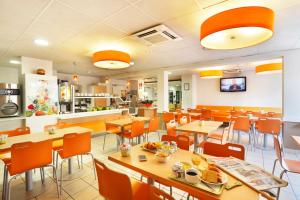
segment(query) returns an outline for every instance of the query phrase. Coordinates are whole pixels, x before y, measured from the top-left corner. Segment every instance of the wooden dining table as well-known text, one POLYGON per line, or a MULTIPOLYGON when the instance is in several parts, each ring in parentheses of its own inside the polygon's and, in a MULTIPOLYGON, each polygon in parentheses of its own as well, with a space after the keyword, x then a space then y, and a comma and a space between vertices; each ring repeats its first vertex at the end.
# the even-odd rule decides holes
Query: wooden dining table
MULTIPOLYGON (((170 156, 170 157, 166 163, 159 163, 155 158, 154 154, 143 150, 140 145, 136 145, 131 149, 131 153, 129 157, 122 157, 120 152, 113 153, 108 156, 109 160, 123 166, 135 171, 148 178, 149 185, 155 181, 161 182, 160 183, 175 187, 190 194, 192 196, 201 199, 207 199, 211 200, 215 199, 228 200, 238 199, 247 200, 258 200, 260 192, 251 187, 247 185, 242 183, 242 185, 229 190, 224 189, 221 195, 217 195, 193 186, 170 178, 172 174, 172 166, 177 162, 186 162, 191 163, 191 159, 194 154, 192 152, 180 149, 170 156), (139 155, 145 155, 148 160, 144 162, 140 162, 138 158, 139 155)), ((237 178, 225 172, 228 177, 228 183, 233 183, 239 180, 237 178)))
MULTIPOLYGON (((142 121, 147 122, 151 119, 148 117, 135 117, 130 116, 123 118, 119 119, 106 121, 106 124, 109 125, 116 126, 121 128, 121 134, 117 135, 119 136, 121 141, 118 140, 117 143, 118 143, 117 146, 119 146, 120 142, 123 143, 124 143, 124 139, 123 134, 125 130, 125 127, 130 125, 135 121, 142 121)), ((140 141, 140 138, 139 139, 140 141)))
MULTIPOLYGON (((49 133, 45 131, 45 132, 34 133, 23 135, 11 137, 7 138, 7 139, 6 143, 0 145, 0 153, 9 150, 11 150, 12 145, 19 143, 26 142, 39 142, 49 140, 55 140, 62 139, 64 135, 71 133, 77 133, 79 134, 87 132, 92 132, 92 130, 90 129, 85 128, 77 126, 73 127, 71 127, 59 129, 56 129, 54 134, 49 134, 49 133)), ((32 170, 30 170, 25 173, 26 185, 26 190, 31 190, 33 189, 32 170)), ((71 172, 72 174, 72 161, 70 158, 68 161, 69 165, 68 169, 70 174, 71 172)))
POLYGON ((190 123, 180 126, 176 128, 176 131, 190 133, 194 135, 194 152, 197 152, 197 149, 199 144, 199 140, 198 136, 201 135, 203 136, 205 142, 207 139, 207 135, 216 131, 223 123, 224 122, 214 121, 203 121, 197 120, 190 123))

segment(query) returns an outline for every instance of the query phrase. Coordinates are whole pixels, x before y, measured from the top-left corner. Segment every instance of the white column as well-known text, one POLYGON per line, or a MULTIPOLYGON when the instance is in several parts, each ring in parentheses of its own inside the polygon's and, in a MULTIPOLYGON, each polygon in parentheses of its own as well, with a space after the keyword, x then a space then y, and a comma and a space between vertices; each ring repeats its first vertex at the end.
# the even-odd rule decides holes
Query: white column
POLYGON ((197 103, 197 74, 189 74, 185 75, 182 75, 181 79, 182 81, 182 108, 186 110, 188 108, 195 108, 197 103))
POLYGON ((169 110, 168 107, 169 100, 168 91, 168 72, 166 71, 162 71, 158 73, 157 78, 157 102, 158 112, 161 113, 164 111, 168 111, 169 110))

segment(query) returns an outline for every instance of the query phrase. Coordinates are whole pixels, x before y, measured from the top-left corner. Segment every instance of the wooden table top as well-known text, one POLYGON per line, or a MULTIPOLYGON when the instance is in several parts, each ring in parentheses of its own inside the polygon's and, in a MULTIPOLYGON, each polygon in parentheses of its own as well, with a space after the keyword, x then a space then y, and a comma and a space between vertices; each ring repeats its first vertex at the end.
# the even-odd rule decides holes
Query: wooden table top
POLYGON ((224 123, 223 122, 211 121, 201 121, 197 120, 187 124, 186 124, 176 128, 177 131, 180 131, 194 133, 208 134, 213 132, 217 130, 219 126, 220 126, 224 123), (202 123, 204 124, 201 124, 202 123))
MULTIPOLYGON (((224 189, 223 193, 219 196, 215 195, 203 190, 194 187, 171 179, 169 178, 172 173, 171 168, 175 162, 187 162, 191 163, 191 159, 193 154, 192 152, 178 149, 178 151, 171 155, 167 163, 158 163, 155 159, 155 155, 149 152, 147 152, 141 149, 140 144, 131 149, 131 157, 122 157, 120 152, 114 153, 108 156, 109 160, 119 164, 140 173, 145 177, 149 177, 162 183, 170 185, 187 192, 193 196, 197 198, 206 199, 214 199, 231 200, 235 199, 252 200, 259 200, 259 192, 253 189, 248 186, 243 184, 244 185, 228 190, 224 189), (146 155, 148 161, 140 162, 138 158, 139 155, 146 155)), ((237 179, 232 176, 228 174, 229 183, 235 182, 237 179)))
POLYGON ((64 138, 62 137, 66 134, 73 133, 79 133, 92 132, 92 130, 90 129, 77 126, 73 127, 71 127, 59 129, 55 130, 55 134, 50 134, 47 132, 34 133, 30 134, 23 135, 11 137, 8 138, 5 144, 1 144, 0 147, 0 151, 10 149, 13 144, 24 142, 38 142, 48 140, 54 140, 64 138))
POLYGON ((148 121, 151 119, 148 117, 128 117, 124 118, 115 120, 107 121, 106 120, 106 124, 117 126, 120 126, 121 127, 129 125, 133 123, 133 121, 148 121))
POLYGON ((292 137, 299 146, 300 146, 300 136, 292 136, 292 137))

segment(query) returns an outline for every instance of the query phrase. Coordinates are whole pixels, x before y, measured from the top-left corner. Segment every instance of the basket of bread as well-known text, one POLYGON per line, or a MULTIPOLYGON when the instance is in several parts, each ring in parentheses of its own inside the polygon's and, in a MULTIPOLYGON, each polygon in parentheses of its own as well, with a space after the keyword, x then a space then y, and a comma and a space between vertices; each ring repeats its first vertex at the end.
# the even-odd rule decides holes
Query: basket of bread
POLYGON ((209 164, 207 168, 208 169, 206 169, 202 171, 201 180, 206 183, 214 185, 220 185, 225 184, 228 180, 228 179, 227 175, 220 170, 215 164, 209 164))

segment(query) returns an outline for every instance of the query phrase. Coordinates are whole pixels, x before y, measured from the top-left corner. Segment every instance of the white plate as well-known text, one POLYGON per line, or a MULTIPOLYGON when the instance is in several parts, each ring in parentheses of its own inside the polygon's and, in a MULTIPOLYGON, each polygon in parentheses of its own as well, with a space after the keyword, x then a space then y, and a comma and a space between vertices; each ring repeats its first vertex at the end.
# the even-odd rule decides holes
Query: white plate
POLYGON ((208 184, 217 186, 222 185, 228 182, 228 178, 227 174, 223 173, 222 174, 222 182, 218 183, 212 183, 202 179, 202 177, 200 177, 201 181, 202 181, 208 184))

